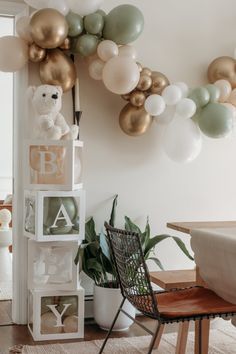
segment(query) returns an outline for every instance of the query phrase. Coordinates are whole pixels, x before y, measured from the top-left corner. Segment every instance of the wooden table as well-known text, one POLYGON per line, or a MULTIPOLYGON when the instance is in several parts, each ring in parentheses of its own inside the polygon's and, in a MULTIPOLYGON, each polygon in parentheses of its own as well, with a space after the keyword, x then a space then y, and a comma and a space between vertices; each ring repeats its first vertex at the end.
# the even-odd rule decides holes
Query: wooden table
MULTIPOLYGON (((168 222, 167 227, 174 230, 190 235, 193 229, 226 228, 231 228, 236 227, 236 221, 201 221, 197 222, 168 222)), ((202 325, 202 349, 204 354, 208 353, 209 341, 209 336, 210 320, 203 320, 202 325)), ((197 285, 205 285, 204 282, 200 276, 199 271, 197 266, 196 268, 196 279, 197 285)), ((199 330, 199 321, 195 321, 195 335, 197 335, 199 330)), ((195 341, 195 354, 199 353, 199 345, 198 341, 195 341)))

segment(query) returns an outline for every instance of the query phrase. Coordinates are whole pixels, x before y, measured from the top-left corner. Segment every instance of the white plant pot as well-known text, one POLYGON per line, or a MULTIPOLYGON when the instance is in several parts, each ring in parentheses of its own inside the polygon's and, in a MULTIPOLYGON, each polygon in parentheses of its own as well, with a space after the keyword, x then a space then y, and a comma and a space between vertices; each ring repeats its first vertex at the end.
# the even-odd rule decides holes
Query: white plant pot
MULTIPOLYGON (((94 285, 94 317, 96 322, 101 328, 105 330, 109 330, 123 298, 120 289, 106 288, 101 287, 94 285)), ((123 313, 120 313, 118 318, 115 324, 113 331, 124 331, 128 329, 132 325, 133 321, 123 313)), ((123 308, 127 313, 133 317, 135 317, 135 308, 126 300, 123 306, 123 308)))

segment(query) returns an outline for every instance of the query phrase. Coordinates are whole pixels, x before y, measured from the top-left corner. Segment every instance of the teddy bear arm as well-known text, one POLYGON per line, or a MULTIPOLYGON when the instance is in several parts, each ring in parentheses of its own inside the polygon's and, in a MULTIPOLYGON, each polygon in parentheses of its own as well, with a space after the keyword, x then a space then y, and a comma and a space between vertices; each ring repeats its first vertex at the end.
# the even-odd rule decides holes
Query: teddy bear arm
POLYGON ((62 134, 63 135, 67 134, 70 130, 69 126, 65 120, 65 118, 59 113, 56 118, 55 123, 55 124, 61 128, 62 134))

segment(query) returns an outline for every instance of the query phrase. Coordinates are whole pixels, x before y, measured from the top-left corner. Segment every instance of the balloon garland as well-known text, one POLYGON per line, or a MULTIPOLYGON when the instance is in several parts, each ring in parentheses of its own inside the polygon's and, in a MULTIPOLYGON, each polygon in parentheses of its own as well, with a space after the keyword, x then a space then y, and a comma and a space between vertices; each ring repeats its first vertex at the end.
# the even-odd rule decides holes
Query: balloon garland
POLYGON ((110 91, 121 96, 127 103, 120 113, 119 122, 122 131, 131 136, 140 136, 148 130, 155 118, 157 124, 166 124, 163 146, 166 153, 173 160, 180 162, 192 161, 199 153, 201 149, 202 134, 212 138, 222 138, 228 135, 233 129, 233 122, 236 117, 236 88, 235 59, 227 56, 215 59, 208 68, 208 77, 210 84, 190 90, 186 84, 182 82, 172 84, 164 74, 144 67, 136 61, 136 50, 130 43, 136 40, 143 31, 144 23, 143 15, 137 7, 125 4, 116 7, 107 14, 100 7, 103 0, 24 0, 29 5, 37 10, 29 17, 21 17, 16 24, 16 30, 19 37, 9 36, 0 38, 0 70, 6 72, 13 72, 21 69, 30 61, 39 64, 39 73, 42 83, 56 85, 60 85, 65 92, 73 88, 77 80, 76 68, 71 56, 85 57, 90 59, 88 69, 89 75, 96 80, 102 80, 106 88, 110 91))

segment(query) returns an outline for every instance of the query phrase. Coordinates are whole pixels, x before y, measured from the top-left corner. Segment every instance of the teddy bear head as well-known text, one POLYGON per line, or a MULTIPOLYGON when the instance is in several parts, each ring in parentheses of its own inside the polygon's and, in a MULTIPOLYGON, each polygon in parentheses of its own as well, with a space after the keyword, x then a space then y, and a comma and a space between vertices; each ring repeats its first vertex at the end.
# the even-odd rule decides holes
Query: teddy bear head
POLYGON ((41 85, 37 87, 30 87, 28 90, 29 97, 30 97, 34 108, 39 115, 47 115, 52 113, 56 113, 60 112, 62 105, 62 96, 63 92, 61 87, 59 86, 47 85, 41 85))

